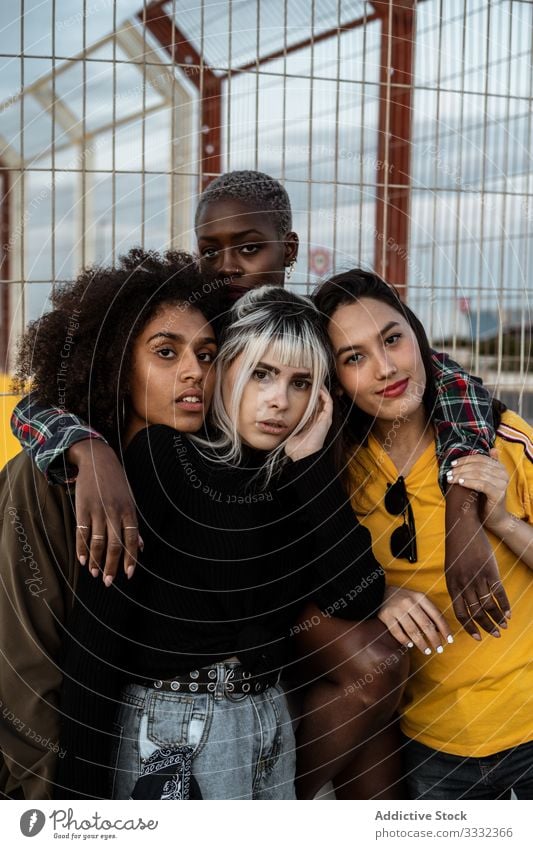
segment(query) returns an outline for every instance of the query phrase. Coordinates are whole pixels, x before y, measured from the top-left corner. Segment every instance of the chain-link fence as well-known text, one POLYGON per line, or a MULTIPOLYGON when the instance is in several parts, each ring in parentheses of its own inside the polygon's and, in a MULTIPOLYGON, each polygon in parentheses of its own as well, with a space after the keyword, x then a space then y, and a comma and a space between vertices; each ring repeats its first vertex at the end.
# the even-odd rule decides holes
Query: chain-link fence
POLYGON ((345 2, 341 0, 236 0, 143 2, 139 0, 14 0, 4 6, 0 28, 0 106, 1 246, 0 353, 8 369, 20 329, 46 307, 51 288, 91 262, 110 262, 134 244, 161 249, 176 245, 194 249, 193 216, 198 191, 218 172, 236 168, 259 168, 283 180, 291 196, 302 249, 293 285, 307 289, 321 276, 357 264, 374 267, 402 288, 438 346, 444 346, 532 418, 528 369, 531 341, 529 269, 533 202, 531 180, 533 3, 505 0, 427 0, 395 2, 345 2))

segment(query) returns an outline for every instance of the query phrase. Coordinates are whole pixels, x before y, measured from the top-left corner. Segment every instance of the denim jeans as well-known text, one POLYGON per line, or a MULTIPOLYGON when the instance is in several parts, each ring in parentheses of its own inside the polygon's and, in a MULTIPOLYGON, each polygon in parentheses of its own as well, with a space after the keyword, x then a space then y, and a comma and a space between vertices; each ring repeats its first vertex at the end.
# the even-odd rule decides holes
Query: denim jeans
POLYGON ((512 789, 518 799, 533 799, 533 741, 481 758, 456 756, 435 750, 409 738, 404 738, 406 744, 403 750, 404 760, 404 771, 406 775, 410 799, 509 799, 512 789))
POLYGON ((241 696, 180 694, 129 684, 124 688, 115 728, 117 742, 114 757, 113 799, 129 799, 139 775, 142 763, 161 747, 193 746, 192 774, 197 781, 204 799, 295 799, 294 783, 295 769, 295 741, 285 695, 281 686, 271 687, 262 694, 241 696))

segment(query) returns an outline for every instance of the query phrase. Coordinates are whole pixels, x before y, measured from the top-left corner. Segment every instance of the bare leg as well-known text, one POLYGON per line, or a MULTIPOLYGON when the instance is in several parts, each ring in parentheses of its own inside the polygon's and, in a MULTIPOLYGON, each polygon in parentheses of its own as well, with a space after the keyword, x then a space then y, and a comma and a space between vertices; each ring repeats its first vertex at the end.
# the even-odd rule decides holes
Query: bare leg
POLYGON ((391 722, 380 732, 374 735, 370 741, 356 749, 349 764, 333 781, 336 796, 338 800, 369 799, 409 799, 406 785, 403 778, 401 759, 399 755, 401 746, 401 736, 397 720, 391 722))
MULTIPOLYGON (((308 605, 299 622, 313 623, 305 630, 300 630, 295 639, 300 658, 299 675, 309 683, 304 692, 301 721, 297 732, 298 760, 296 787, 299 799, 312 799, 325 783, 334 779, 350 767, 360 745, 367 742, 369 747, 365 757, 367 771, 372 768, 374 786, 384 789, 394 782, 398 769, 394 765, 394 746, 391 735, 385 735, 376 750, 377 758, 370 766, 372 738, 383 730, 395 714, 408 672, 408 659, 405 652, 379 620, 375 619, 360 623, 324 616, 315 605, 308 605), (393 748, 386 754, 387 739, 393 748)), ((356 781, 356 773, 352 770, 344 780, 356 781)))

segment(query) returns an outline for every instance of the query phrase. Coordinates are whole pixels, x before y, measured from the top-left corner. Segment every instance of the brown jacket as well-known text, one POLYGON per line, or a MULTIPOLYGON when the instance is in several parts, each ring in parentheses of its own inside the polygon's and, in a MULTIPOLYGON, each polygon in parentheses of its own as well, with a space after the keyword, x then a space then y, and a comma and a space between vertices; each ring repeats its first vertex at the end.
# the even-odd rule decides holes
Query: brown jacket
POLYGON ((75 555, 75 523, 72 494, 62 487, 49 485, 27 456, 20 454, 10 461, 0 474, 0 798, 51 799, 56 758, 62 754, 59 747, 59 691, 62 677, 58 664, 62 633, 61 627, 72 605, 74 585, 78 567, 75 555))

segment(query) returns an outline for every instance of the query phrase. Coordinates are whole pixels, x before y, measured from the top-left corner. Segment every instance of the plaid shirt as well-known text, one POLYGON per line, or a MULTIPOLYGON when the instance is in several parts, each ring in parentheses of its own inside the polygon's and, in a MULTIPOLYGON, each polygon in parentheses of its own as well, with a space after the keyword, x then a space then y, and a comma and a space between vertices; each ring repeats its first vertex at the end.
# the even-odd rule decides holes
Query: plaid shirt
MULTIPOLYGON (((436 429, 438 455, 440 466, 439 480, 442 490, 446 492, 446 473, 450 470, 452 460, 468 454, 487 453, 495 437, 490 395, 478 379, 471 376, 445 354, 433 352, 433 365, 437 391, 437 400, 433 418, 436 429)), ((33 393, 23 398, 14 411, 11 420, 12 431, 24 449, 50 481, 56 483, 70 482, 75 478, 76 468, 66 465, 63 455, 72 444, 85 439, 104 439, 99 434, 74 415, 62 410, 40 406, 33 393)))
POLYGON ((77 472, 76 467, 68 464, 64 455, 68 448, 77 442, 88 439, 98 439, 106 441, 99 433, 91 428, 76 416, 64 410, 44 406, 38 402, 35 393, 30 393, 21 400, 14 410, 11 417, 11 428, 14 435, 39 469, 51 483, 70 483, 75 480, 77 472))
POLYGON ((433 369, 437 391, 437 399, 433 415, 433 422, 436 428, 437 452, 439 463, 439 483, 444 494, 447 488, 446 475, 451 468, 451 462, 459 457, 471 454, 487 454, 495 439, 495 433, 492 409, 492 396, 483 386, 481 380, 470 375, 466 372, 446 354, 433 351, 432 355, 433 369))

